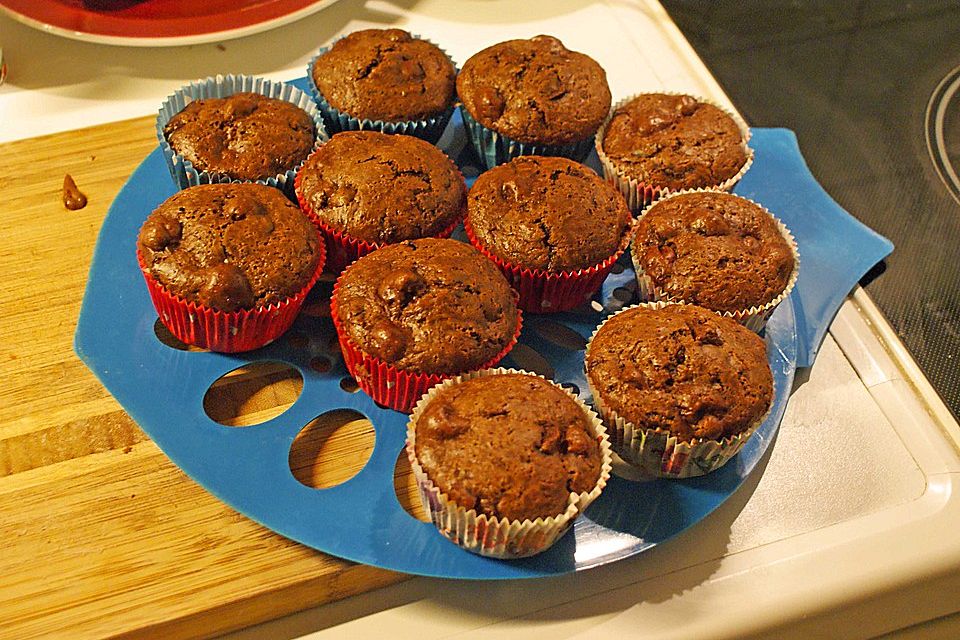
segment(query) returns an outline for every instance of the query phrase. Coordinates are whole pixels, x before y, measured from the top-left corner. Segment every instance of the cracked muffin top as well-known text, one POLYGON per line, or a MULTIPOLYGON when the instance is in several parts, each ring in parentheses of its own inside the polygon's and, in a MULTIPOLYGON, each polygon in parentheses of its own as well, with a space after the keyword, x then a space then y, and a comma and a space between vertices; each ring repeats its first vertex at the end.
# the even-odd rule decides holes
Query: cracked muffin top
POLYGON ((587 415, 579 405, 556 385, 532 375, 501 374, 473 378, 442 389, 427 404, 415 425, 415 451, 417 459, 431 481, 455 503, 478 514, 519 521, 557 516, 567 509, 570 493, 589 492, 595 487, 601 474, 602 454, 587 415))
POLYGON ((631 249, 636 263, 666 297, 699 305, 720 312, 734 312, 765 305, 781 294, 787 286, 795 265, 793 253, 772 215, 751 201, 728 193, 707 191, 680 194, 657 202, 646 211, 637 222, 631 249))
POLYGON ((314 146, 316 135, 316 128, 310 115, 292 103, 254 93, 238 93, 227 97, 196 100, 190 103, 164 126, 163 133, 174 152, 191 162, 197 170, 226 175, 234 179, 255 181, 273 177, 294 169, 309 155, 314 146))
POLYGON ((360 258, 345 270, 337 281, 334 300, 341 331, 364 352, 401 369, 422 373, 455 374, 483 366, 499 354, 515 337, 519 319, 513 291, 496 266, 468 244, 450 239, 425 238, 388 245, 360 258))
POLYGON ((512 161, 496 167, 480 175, 469 192, 467 219, 481 245, 498 257, 516 266, 555 272, 589 268, 615 254, 624 241, 632 220, 627 204, 616 188, 603 180, 587 167, 564 158, 532 156, 522 156, 512 161))
POLYGON ((319 235, 307 217, 277 189, 256 183, 229 183, 192 186, 171 196, 153 211, 142 226, 138 238, 138 247, 147 270, 168 291, 189 301, 226 312, 265 306, 295 295, 309 282, 317 267, 319 235))
POLYGON ((594 391, 610 409, 638 428, 668 431, 683 441, 698 439, 717 439, 738 434, 753 426, 769 410, 773 395, 773 378, 767 361, 765 345, 761 338, 733 320, 692 305, 668 305, 660 309, 632 307, 610 318, 599 330, 589 344, 585 358, 586 373, 594 391))
POLYGON ((453 105, 455 97, 456 68, 449 58, 439 47, 399 29, 368 29, 354 32, 336 41, 329 50, 316 60, 311 73, 317 88, 330 105, 342 112, 359 119, 400 121, 424 119, 441 114, 453 105))
POLYGON ((447 228, 462 216, 465 205, 466 189, 463 178, 453 161, 435 146, 412 136, 366 131, 351 131, 336 134, 307 159, 299 173, 298 195, 306 210, 328 226, 363 240, 382 244, 435 235, 447 228))
POLYGON ((639 182, 675 190, 690 188, 718 186, 738 173, 747 160, 743 135, 735 120, 719 108, 687 95, 643 94, 616 109, 603 134, 602 149, 620 173, 639 182))
POLYGON ((582 140, 594 134, 608 114, 611 103, 611 95, 604 71, 597 62, 584 54, 566 49, 560 40, 550 36, 540 35, 528 40, 510 40, 488 47, 468 59, 457 78, 457 93, 465 108, 482 125, 523 143, 564 144, 582 140))

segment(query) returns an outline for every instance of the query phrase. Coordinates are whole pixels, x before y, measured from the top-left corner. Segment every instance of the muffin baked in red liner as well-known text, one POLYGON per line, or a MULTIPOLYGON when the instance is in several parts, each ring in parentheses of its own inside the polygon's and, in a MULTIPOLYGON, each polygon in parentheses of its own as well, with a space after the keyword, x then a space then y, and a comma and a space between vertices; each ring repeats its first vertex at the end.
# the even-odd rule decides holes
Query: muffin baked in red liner
POLYGON ((509 263, 494 255, 480 243, 469 223, 465 221, 464 225, 466 234, 471 244, 489 259, 495 263, 519 295, 518 306, 525 311, 533 313, 553 313, 567 311, 583 304, 599 289, 617 261, 630 244, 631 232, 625 233, 625 238, 616 252, 608 258, 589 268, 572 271, 550 272, 544 270, 524 268, 509 263))
POLYGON ((324 266, 325 250, 323 242, 318 242, 318 250, 320 254, 314 274, 304 287, 294 295, 280 302, 263 307, 227 312, 221 311, 192 302, 169 292, 150 274, 139 251, 137 255, 139 265, 155 308, 162 323, 181 342, 214 351, 230 353, 247 351, 266 346, 287 331, 294 322, 307 295, 321 274, 324 266))
MULTIPOLYGON (((331 300, 331 315, 337 334, 346 368, 361 389, 369 395, 377 403, 402 412, 410 413, 420 398, 432 387, 447 379, 468 372, 462 371, 447 373, 420 373, 401 369, 389 364, 380 358, 365 353, 349 339, 342 326, 338 311, 337 295, 339 286, 339 280, 335 283, 331 300)), ((515 333, 505 347, 495 356, 486 362, 474 368, 476 370, 491 368, 503 359, 517 343, 522 327, 522 314, 518 306, 517 313, 517 324, 515 333)))
POLYGON ((327 246, 328 271, 338 273, 358 258, 386 245, 422 237, 449 238, 465 214, 466 182, 458 167, 443 151, 416 137, 398 134, 389 135, 375 131, 340 132, 307 159, 295 178, 294 189, 301 209, 323 233, 327 246))

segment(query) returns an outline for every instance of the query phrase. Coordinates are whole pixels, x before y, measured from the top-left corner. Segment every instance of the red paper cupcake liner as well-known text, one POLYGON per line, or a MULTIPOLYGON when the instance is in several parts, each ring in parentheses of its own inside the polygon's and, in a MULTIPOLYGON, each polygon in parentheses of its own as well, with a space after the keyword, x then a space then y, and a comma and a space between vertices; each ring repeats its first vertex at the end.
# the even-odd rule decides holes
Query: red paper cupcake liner
POLYGON ((629 246, 633 231, 632 226, 627 231, 616 252, 605 260, 591 267, 574 271, 549 272, 544 270, 519 267, 500 258, 487 249, 476 236, 469 221, 465 220, 464 225, 466 234, 471 244, 486 257, 495 263, 519 295, 519 305, 524 311, 541 314, 563 312, 577 307, 587 301, 600 287, 612 269, 614 264, 629 246))
MULTIPOLYGON (((388 244, 362 240, 348 233, 335 229, 324 222, 312 209, 307 198, 302 194, 301 183, 301 173, 298 172, 294 182, 294 187, 297 200, 301 209, 320 230, 326 245, 327 262, 326 267, 327 271, 337 275, 359 258, 388 244)), ((464 209, 449 225, 431 237, 442 238, 449 238, 465 215, 465 204, 464 209)), ((461 172, 460 177, 466 191, 465 180, 461 172)))
POLYGON ((364 352, 349 339, 339 317, 337 295, 339 284, 339 279, 334 285, 331 301, 331 315, 337 334, 345 366, 360 388, 379 404, 409 414, 417 402, 430 388, 447 379, 471 371, 493 367, 509 353, 516 344, 522 328, 522 314, 518 306, 517 328, 514 335, 504 348, 493 358, 475 367, 462 371, 440 374, 428 374, 402 370, 364 352))
POLYGON ((232 353, 252 350, 269 344, 289 329, 299 312, 304 300, 322 272, 325 259, 324 243, 318 243, 319 257, 315 271, 305 286, 293 296, 265 307, 226 312, 207 307, 187 300, 166 290, 152 275, 144 262, 141 252, 137 250, 137 259, 152 301, 161 321, 175 338, 185 343, 218 352, 232 353))

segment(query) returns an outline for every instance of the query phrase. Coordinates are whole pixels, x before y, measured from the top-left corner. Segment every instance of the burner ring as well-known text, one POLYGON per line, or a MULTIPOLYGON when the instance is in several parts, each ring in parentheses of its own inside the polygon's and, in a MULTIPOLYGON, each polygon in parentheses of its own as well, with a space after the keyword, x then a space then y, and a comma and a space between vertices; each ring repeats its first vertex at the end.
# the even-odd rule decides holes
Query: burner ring
MULTIPOLYGON (((925 115, 925 134, 927 149, 937 174, 955 201, 960 205, 960 179, 948 152, 944 134, 944 123, 951 103, 960 91, 960 65, 947 73, 934 90, 928 102, 925 115)), ((960 104, 955 104, 954 107, 960 107, 960 104)))

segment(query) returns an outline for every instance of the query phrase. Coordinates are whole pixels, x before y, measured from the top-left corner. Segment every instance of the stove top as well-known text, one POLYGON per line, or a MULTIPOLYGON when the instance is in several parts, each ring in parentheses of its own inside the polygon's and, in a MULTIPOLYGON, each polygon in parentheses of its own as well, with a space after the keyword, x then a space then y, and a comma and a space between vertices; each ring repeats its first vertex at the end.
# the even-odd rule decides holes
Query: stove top
POLYGON ((818 181, 847 211, 895 242, 895 253, 865 277, 862 282, 954 415, 960 417, 960 262, 954 256, 960 240, 960 8, 955 3, 878 0, 842 3, 828 1, 797 3, 661 0, 666 9, 752 126, 786 126, 796 131, 804 155, 818 181))

